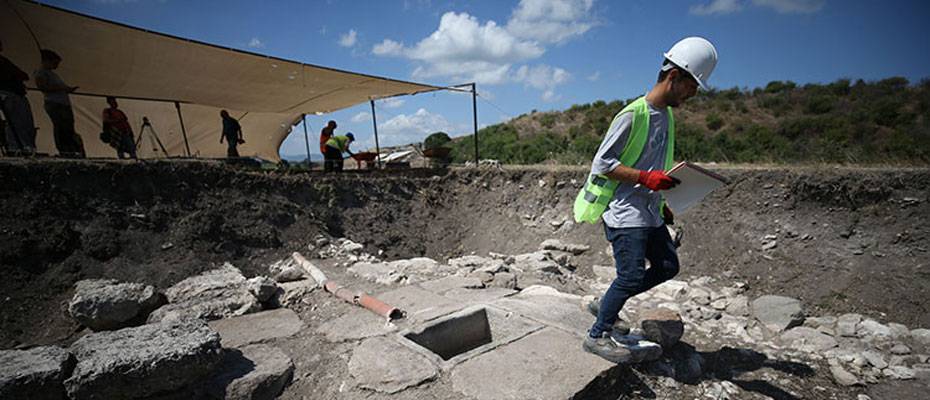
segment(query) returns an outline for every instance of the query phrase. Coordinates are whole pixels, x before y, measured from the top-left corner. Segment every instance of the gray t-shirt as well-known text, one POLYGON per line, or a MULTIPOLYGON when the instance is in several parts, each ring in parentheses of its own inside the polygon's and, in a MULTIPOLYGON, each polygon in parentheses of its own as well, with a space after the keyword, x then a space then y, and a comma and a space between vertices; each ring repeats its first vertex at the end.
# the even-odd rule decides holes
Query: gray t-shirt
MULTIPOLYGON (((34 72, 34 77, 37 83, 44 79, 49 85, 57 87, 67 86, 65 83, 54 71, 45 69, 39 69, 34 72)), ((56 92, 44 92, 44 101, 47 103, 53 103, 66 105, 70 105, 69 93, 62 91, 56 92)), ((43 87, 37 87, 42 91, 43 87)))
MULTIPOLYGON (((638 184, 620 183, 602 218, 606 225, 613 228, 652 227, 661 226, 663 222, 659 210, 661 199, 660 194, 638 184)), ((591 174, 606 174, 620 165, 619 158, 630 136, 633 115, 630 111, 613 121, 594 158, 591 169, 591 174)), ((648 104, 650 116, 649 136, 639 159, 633 167, 640 170, 664 170, 664 165, 667 146, 668 117, 666 109, 659 109, 648 104)))

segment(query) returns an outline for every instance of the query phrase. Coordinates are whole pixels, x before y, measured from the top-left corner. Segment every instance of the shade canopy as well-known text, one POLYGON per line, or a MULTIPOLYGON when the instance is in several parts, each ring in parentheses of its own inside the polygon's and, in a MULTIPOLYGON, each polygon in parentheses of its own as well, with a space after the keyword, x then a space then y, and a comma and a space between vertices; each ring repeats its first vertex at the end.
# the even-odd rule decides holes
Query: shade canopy
MULTIPOLYGON (((246 143, 239 148, 240 154, 278 160, 278 148, 302 114, 328 113, 374 99, 439 90, 444 88, 333 69, 220 47, 136 28, 32 2, 20 0, 0 0, 0 38, 3 42, 3 55, 31 75, 40 65, 39 48, 52 49, 64 59, 56 72, 68 85, 80 87, 71 97, 78 133, 82 136, 88 156, 114 156, 114 150, 99 140, 102 112, 107 106, 103 96, 116 96, 138 136, 143 116, 147 117, 170 156, 185 156, 186 152, 176 101, 181 112, 192 156, 221 157, 226 155, 226 145, 219 143, 221 128, 220 110, 225 109, 240 120, 246 143)), ((52 139, 52 125, 44 111, 41 93, 31 90, 28 95, 39 131, 37 143, 41 152, 56 153, 52 139)), ((140 157, 162 157, 163 153, 147 131, 142 140, 140 157)), ((36 86, 31 79, 26 86, 36 86)))

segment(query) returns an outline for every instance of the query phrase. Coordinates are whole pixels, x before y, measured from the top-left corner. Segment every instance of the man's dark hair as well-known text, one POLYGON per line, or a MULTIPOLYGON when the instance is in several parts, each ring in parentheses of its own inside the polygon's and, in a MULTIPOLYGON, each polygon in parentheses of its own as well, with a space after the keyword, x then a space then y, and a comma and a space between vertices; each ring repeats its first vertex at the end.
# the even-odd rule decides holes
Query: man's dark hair
POLYGON ((665 59, 662 65, 662 67, 658 75, 657 83, 660 83, 665 80, 669 73, 673 70, 679 70, 679 77, 687 77, 693 79, 690 73, 673 63, 667 59, 665 59))
POLYGON ((108 102, 109 103, 112 99, 112 101, 116 101, 116 98, 113 96, 106 96, 106 102, 108 102))
POLYGON ((62 59, 60 55, 53 51, 48 49, 42 49, 40 50, 41 60, 44 61, 61 61, 62 59))

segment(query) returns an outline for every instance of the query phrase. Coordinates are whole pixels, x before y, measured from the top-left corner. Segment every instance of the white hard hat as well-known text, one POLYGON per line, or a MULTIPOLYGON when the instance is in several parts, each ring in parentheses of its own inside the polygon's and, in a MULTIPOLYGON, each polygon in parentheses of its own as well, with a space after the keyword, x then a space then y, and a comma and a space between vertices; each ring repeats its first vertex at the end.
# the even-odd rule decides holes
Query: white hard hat
POLYGON ((718 57, 715 47, 706 39, 699 37, 687 37, 674 44, 670 50, 664 54, 665 58, 677 66, 689 72, 703 89, 708 90, 707 82, 717 63, 718 57))

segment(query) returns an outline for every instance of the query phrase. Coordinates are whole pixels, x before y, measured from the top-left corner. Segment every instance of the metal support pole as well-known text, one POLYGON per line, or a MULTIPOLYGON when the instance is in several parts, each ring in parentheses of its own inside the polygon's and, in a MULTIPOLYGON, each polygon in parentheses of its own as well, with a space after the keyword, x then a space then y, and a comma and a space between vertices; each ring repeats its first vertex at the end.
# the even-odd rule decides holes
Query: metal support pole
POLYGON ((475 157, 475 162, 476 168, 479 164, 478 135, 477 110, 476 95, 476 83, 472 83, 473 107, 473 121, 474 135, 475 157))
POLYGON ((179 102, 175 101, 174 103, 176 108, 180 124, 185 145, 186 153, 187 157, 191 157, 191 153, 190 151, 188 139, 181 111, 179 102))
POLYGON ((307 131, 306 114, 302 114, 303 128, 305 139, 306 148, 307 156, 307 162, 308 170, 312 168, 311 158, 310 160, 311 155, 310 151, 308 135, 307 131))
POLYGON ((370 99, 370 101, 372 112, 372 117, 374 133, 376 147, 377 157, 376 155, 378 169, 381 169, 380 149, 379 142, 377 126, 376 118, 375 105, 374 99, 370 99))

